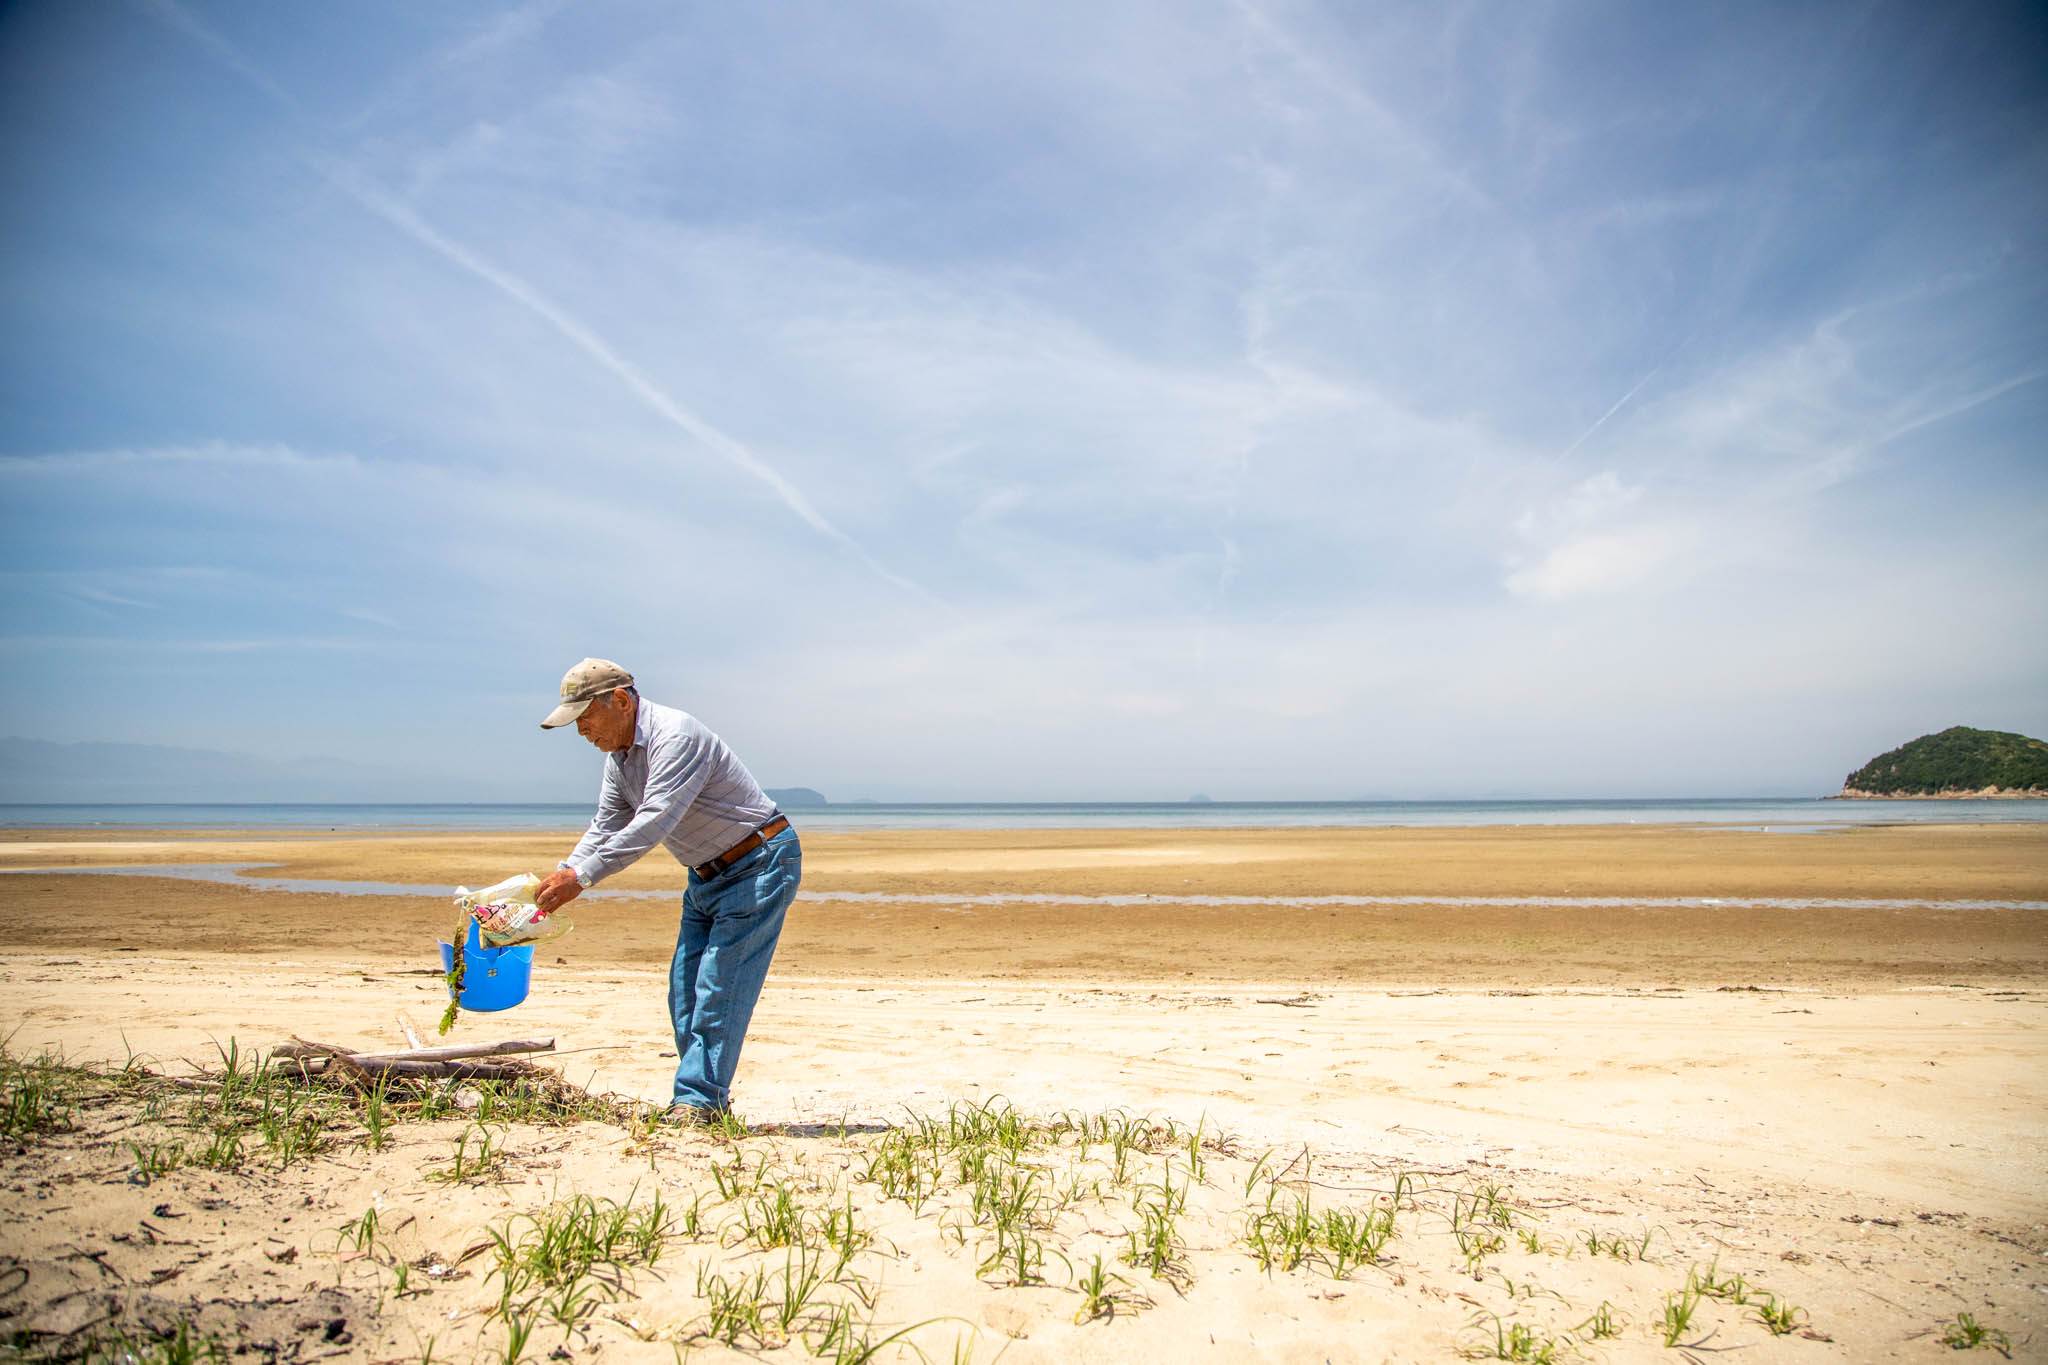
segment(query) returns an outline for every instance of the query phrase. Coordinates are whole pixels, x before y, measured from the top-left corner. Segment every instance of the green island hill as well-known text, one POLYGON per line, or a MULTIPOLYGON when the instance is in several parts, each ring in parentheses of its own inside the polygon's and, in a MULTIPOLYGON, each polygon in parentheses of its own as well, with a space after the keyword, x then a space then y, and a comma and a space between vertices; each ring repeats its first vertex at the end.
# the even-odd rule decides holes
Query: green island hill
POLYGON ((1840 798, 2048 798, 2048 743, 2018 734, 1956 726, 1917 738, 1870 761, 1847 776, 1840 798))

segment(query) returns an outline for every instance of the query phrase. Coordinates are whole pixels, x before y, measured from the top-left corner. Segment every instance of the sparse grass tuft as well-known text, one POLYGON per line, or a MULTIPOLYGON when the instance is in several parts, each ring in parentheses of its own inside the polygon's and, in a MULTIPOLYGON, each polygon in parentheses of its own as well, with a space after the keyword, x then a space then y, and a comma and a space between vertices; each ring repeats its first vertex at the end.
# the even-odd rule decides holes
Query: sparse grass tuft
POLYGON ((1585 1247, 1589 1255, 1606 1257, 1625 1262, 1648 1261, 1648 1250, 1653 1238, 1653 1231, 1647 1230, 1640 1235, 1605 1234, 1589 1229, 1582 1234, 1585 1247))
MULTIPOLYGON (((881 1338, 874 1338, 869 1335, 873 1328, 872 1317, 864 1327, 857 1321, 851 1305, 841 1304, 828 1314, 821 1329, 805 1343, 813 1355, 822 1360, 829 1360, 835 1365, 870 1365, 884 1349, 908 1337, 913 1333, 942 1319, 929 1319, 900 1329, 881 1338)), ((956 1342, 954 1354, 956 1365, 964 1365, 972 1354, 963 1355, 961 1343, 956 1342)), ((908 1348, 924 1360, 923 1352, 911 1344, 908 1348)))
POLYGON ((727 1202, 737 1201, 759 1189, 765 1181, 768 1155, 765 1151, 756 1153, 754 1162, 749 1166, 746 1154, 735 1146, 729 1163, 714 1163, 711 1171, 714 1184, 721 1199, 727 1202))
POLYGON ((842 1206, 826 1210, 817 1227, 825 1243, 838 1254, 838 1270, 843 1270, 853 1257, 871 1245, 874 1239, 873 1234, 859 1225, 849 1193, 842 1206))
POLYGON ((134 1158, 134 1174, 145 1184, 169 1173, 184 1163, 185 1155, 183 1144, 176 1141, 152 1141, 146 1144, 135 1139, 126 1139, 125 1144, 134 1158))
POLYGON ((344 1223, 339 1230, 339 1243, 338 1248, 353 1245, 355 1250, 366 1255, 374 1253, 378 1238, 380 1223, 380 1213, 374 1205, 357 1218, 344 1223))
POLYGON ((0 1047, 0 1137, 22 1144, 46 1133, 69 1130, 74 1126, 74 1111, 80 1088, 75 1071, 46 1053, 32 1061, 19 1060, 0 1047))
POLYGON ((1676 1295, 1667 1293, 1659 1329, 1662 1341, 1667 1348, 1677 1346, 1682 1336, 1690 1329, 1692 1320, 1703 1297, 1695 1281, 1689 1275, 1687 1286, 1676 1295))
POLYGON ((474 1183, 500 1176, 504 1173, 505 1159, 502 1144, 502 1135, 480 1122, 466 1125, 456 1138, 451 1161, 446 1165, 427 1169, 424 1173, 426 1179, 452 1184, 474 1183))
POLYGON ((754 1136, 754 1131, 730 1109, 721 1109, 713 1113, 705 1130, 711 1136, 729 1141, 735 1141, 754 1136))
POLYGON ((1120 1304, 1129 1302, 1126 1296, 1113 1289, 1111 1284, 1129 1286, 1129 1280, 1105 1269, 1101 1256, 1097 1255, 1094 1259, 1091 1268, 1081 1276, 1076 1285, 1084 1300, 1072 1319, 1077 1324, 1113 1318, 1120 1304))
MULTIPOLYGON (((1044 1239, 1025 1223, 994 1224, 987 1239, 989 1251, 977 1268, 978 1275, 993 1282, 1020 1286, 1046 1283, 1045 1268, 1048 1248, 1044 1239)), ((1053 1250, 1049 1253, 1064 1264, 1070 1265, 1059 1251, 1053 1250)))
POLYGON ((614 1301, 626 1294, 625 1271, 632 1266, 650 1266, 658 1260, 673 1224, 673 1214, 658 1193, 645 1205, 579 1195, 536 1214, 514 1216, 504 1226, 486 1229, 494 1250, 490 1276, 500 1282, 498 1313, 511 1323, 521 1314, 540 1310, 571 1329, 600 1303, 614 1301))
POLYGON ((1623 1324, 1612 1304, 1603 1300, 1591 1315, 1573 1331, 1584 1332, 1592 1341, 1619 1337, 1623 1324))
POLYGON ((1531 1365, 1555 1365, 1563 1348, 1556 1339, 1542 1336, 1525 1323, 1507 1321, 1494 1315, 1491 1323, 1492 1339, 1475 1348, 1468 1348, 1467 1354, 1481 1358, 1517 1362, 1527 1362, 1531 1365))
POLYGON ((890 1130, 870 1150, 864 1178, 880 1187, 885 1198, 902 1202, 919 1214, 937 1189, 939 1174, 936 1165, 911 1137, 901 1130, 890 1130))
POLYGON ((772 1331, 766 1323, 769 1304, 766 1271, 757 1269, 751 1276, 740 1275, 731 1280, 705 1266, 698 1269, 695 1294, 706 1302, 705 1326, 699 1335, 710 1337, 730 1347, 737 1347, 743 1339, 750 1339, 759 1347, 770 1349, 782 1343, 772 1340, 772 1331))
POLYGON ((786 1181, 778 1181, 771 1185, 763 1185, 740 1204, 740 1222, 744 1240, 763 1250, 802 1244, 805 1240, 807 1229, 805 1213, 786 1181))
POLYGON ((1694 1270, 1691 1277, 1694 1285, 1703 1296, 1744 1307, 1758 1291, 1756 1287, 1748 1284, 1741 1274, 1726 1276, 1718 1275, 1718 1256, 1704 1271, 1694 1270))
POLYGON ((379 1075, 364 1096, 365 1144, 373 1151, 381 1150, 388 1142, 388 1131, 391 1124, 391 1110, 388 1078, 379 1075))
POLYGON ((1779 1301, 1775 1295, 1763 1294, 1752 1303, 1752 1310, 1759 1322, 1774 1335, 1788 1335, 1799 1328, 1806 1319, 1804 1310, 1779 1301))
POLYGON ((238 1169, 244 1158, 241 1143, 241 1129, 231 1125, 225 1125, 216 1129, 208 1146, 191 1160, 195 1165, 224 1172, 238 1169))
POLYGON ((1959 1312, 1954 1321, 1946 1325, 1944 1333, 1940 1339, 1941 1344, 1955 1350, 1992 1349, 2010 1358, 2010 1339, 2005 1332, 1979 1324, 1970 1312, 1959 1312))
POLYGON ((1387 1244, 1397 1232, 1394 1205, 1383 1202, 1363 1211, 1346 1209, 1313 1210, 1305 1193, 1280 1206, 1275 1189, 1269 1189, 1265 1209, 1248 1219, 1242 1239, 1262 1269, 1290 1271, 1310 1261, 1320 1261, 1334 1278, 1344 1278, 1353 1267, 1380 1262, 1387 1244))
POLYGON ((228 1350, 213 1337, 197 1332, 188 1320, 180 1319, 168 1333, 145 1329, 134 1335, 117 1330, 90 1332, 77 1358, 81 1365, 198 1365, 202 1360, 222 1365, 228 1360, 228 1350))
POLYGON ((537 1315, 508 1313, 503 1316, 507 1332, 506 1343, 500 1354, 500 1365, 518 1365, 525 1357, 527 1343, 537 1323, 537 1315))

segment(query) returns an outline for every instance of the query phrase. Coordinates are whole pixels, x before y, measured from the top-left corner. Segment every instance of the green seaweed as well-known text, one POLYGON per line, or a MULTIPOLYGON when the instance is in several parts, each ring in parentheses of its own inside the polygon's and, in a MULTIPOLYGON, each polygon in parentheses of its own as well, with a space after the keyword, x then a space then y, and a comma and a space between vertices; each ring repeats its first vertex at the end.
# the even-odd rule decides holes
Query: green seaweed
POLYGON ((459 999, 465 972, 465 949, 470 918, 467 908, 459 907, 458 923, 452 939, 451 965, 444 978, 450 994, 449 1002, 438 1025, 437 1036, 445 1036, 455 1023, 460 1007, 459 999))

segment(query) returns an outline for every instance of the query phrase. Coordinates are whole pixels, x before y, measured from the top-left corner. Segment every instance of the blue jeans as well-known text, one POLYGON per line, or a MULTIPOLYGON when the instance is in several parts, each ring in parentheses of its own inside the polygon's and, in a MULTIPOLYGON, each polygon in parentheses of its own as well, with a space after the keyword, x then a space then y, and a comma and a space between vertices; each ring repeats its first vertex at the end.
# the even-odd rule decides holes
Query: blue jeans
POLYGON ((684 896, 679 935, 671 970, 669 1000, 679 1060, 672 1102, 721 1110, 727 1107, 741 1048, 788 910, 801 879, 801 850, 796 831, 791 826, 710 881, 701 881, 693 870, 684 896))

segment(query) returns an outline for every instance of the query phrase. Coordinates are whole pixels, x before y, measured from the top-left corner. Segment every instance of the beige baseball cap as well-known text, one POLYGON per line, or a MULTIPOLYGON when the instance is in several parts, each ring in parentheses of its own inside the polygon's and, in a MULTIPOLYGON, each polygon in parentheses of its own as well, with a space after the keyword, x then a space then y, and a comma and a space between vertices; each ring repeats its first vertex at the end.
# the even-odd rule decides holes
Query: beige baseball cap
POLYGON ((540 723, 543 729, 555 728, 575 721, 593 700, 618 688, 625 688, 634 686, 634 676, 615 662, 595 658, 585 658, 565 674, 560 687, 561 703, 540 723))

